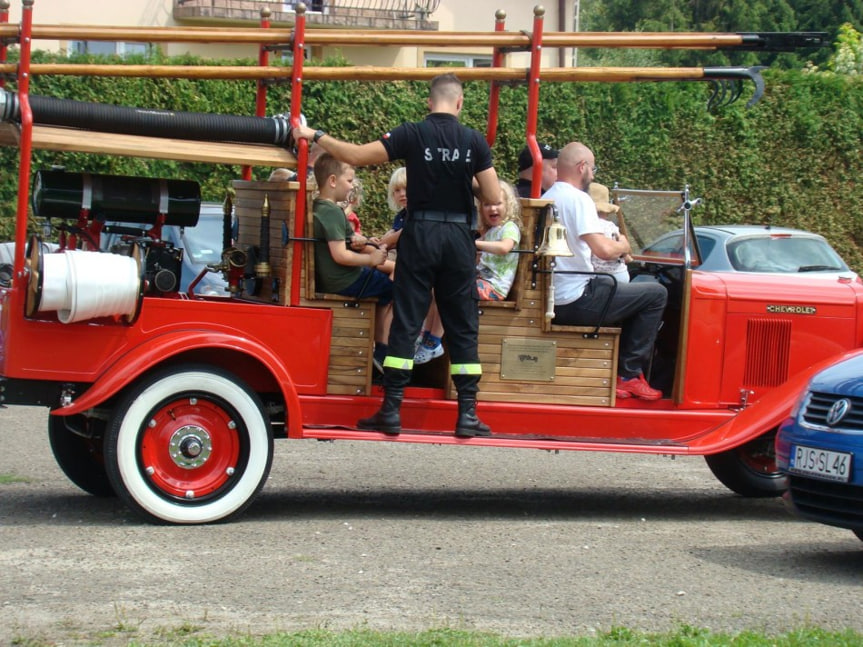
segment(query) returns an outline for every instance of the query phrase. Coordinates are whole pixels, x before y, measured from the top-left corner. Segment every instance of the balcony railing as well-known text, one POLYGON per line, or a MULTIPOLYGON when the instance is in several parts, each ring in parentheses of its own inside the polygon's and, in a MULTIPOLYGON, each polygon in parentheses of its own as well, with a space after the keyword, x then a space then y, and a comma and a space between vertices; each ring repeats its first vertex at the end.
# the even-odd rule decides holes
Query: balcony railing
MULTIPOLYGON (((440 0, 306 0, 306 19, 309 26, 356 27, 388 29, 437 30, 437 23, 429 19, 440 4, 440 0)), ((292 24, 295 19, 295 9, 300 0, 174 0, 173 14, 176 21, 182 23, 259 23, 262 9, 269 9, 271 24, 285 23, 292 24)))

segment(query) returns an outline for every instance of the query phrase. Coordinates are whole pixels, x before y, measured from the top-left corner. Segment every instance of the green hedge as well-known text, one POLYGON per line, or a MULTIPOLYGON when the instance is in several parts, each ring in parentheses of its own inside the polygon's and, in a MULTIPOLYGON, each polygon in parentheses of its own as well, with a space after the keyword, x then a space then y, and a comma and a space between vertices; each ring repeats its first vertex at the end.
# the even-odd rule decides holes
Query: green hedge
MULTIPOLYGON (((803 228, 823 233, 857 271, 863 271, 863 170, 861 162, 861 135, 863 131, 863 80, 854 77, 766 71, 766 96, 751 109, 744 108, 753 86, 745 87, 740 101, 711 113, 706 108, 711 89, 708 83, 545 83, 541 88, 538 139, 560 146, 577 139, 594 149, 601 170, 597 181, 635 188, 679 189, 688 183, 693 194, 705 200, 694 214, 700 223, 769 223, 803 228)), ((253 82, 35 77, 30 92, 58 97, 157 108, 232 114, 254 114, 254 86, 253 82)), ((425 83, 307 82, 304 86, 303 110, 310 124, 353 142, 370 141, 404 120, 420 119, 425 113, 425 83)), ((59 164, 70 170, 194 179, 200 182, 206 200, 222 200, 230 180, 239 176, 239 167, 196 164, 41 151, 35 152, 33 170, 59 164)), ((501 111, 494 153, 499 176, 512 181, 516 171, 515 158, 523 145, 527 100, 525 87, 502 87, 501 111)), ((360 213, 365 232, 383 232, 391 222, 384 192, 393 164, 359 171, 367 195, 360 213)), ((11 238, 16 200, 17 150, 0 148, 0 237, 11 238)), ((474 81, 468 84, 462 121, 485 132, 489 85, 474 81)), ((289 111, 289 86, 271 87, 268 102, 271 115, 289 111)), ((266 178, 270 169, 254 169, 256 178, 266 178)), ((51 56, 37 52, 35 60, 51 60, 51 56)), ((230 61, 225 64, 252 64, 248 61, 230 61)))

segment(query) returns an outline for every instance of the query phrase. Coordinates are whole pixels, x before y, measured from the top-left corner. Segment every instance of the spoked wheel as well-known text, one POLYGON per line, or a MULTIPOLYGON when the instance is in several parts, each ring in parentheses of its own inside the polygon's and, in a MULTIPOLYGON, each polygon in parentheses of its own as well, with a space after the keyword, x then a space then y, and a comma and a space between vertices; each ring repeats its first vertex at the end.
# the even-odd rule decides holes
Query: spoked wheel
POLYGON ((107 475, 103 455, 104 421, 79 415, 63 417, 50 414, 48 421, 48 432, 50 445, 56 461, 67 477, 77 486, 86 492, 99 497, 114 497, 115 493, 107 475))
POLYGON ((108 475, 119 496, 133 509, 152 521, 186 524, 215 522, 239 513, 250 504, 263 486, 271 466, 273 445, 268 419, 258 396, 245 384, 229 373, 209 367, 185 365, 158 372, 130 388, 118 403, 106 434, 105 456, 108 475))
POLYGON ((717 479, 734 492, 747 497, 771 497, 780 496, 788 487, 788 478, 779 471, 776 464, 774 443, 777 430, 773 430, 738 447, 718 454, 705 456, 706 462, 717 479))

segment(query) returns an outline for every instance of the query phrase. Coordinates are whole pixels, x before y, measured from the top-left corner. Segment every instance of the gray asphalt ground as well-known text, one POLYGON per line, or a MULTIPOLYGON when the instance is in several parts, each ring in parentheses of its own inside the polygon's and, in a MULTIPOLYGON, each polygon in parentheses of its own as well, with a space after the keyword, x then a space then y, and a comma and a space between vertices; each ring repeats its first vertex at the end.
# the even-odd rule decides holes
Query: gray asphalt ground
POLYGON ((93 640, 107 644, 195 635, 222 636, 304 628, 406 630, 447 627, 522 636, 591 635, 618 626, 650 631, 672 630, 684 624, 720 631, 760 630, 778 634, 802 626, 863 631, 863 545, 851 532, 795 520, 778 499, 746 500, 731 493, 715 480, 702 459, 413 445, 277 440, 273 470, 263 493, 245 514, 229 524, 195 527, 156 526, 141 522, 115 499, 96 499, 76 489, 57 468, 48 446, 45 409, 20 407, 0 410, 0 475, 19 477, 19 482, 0 484, 0 645, 28 639, 70 644, 93 640))

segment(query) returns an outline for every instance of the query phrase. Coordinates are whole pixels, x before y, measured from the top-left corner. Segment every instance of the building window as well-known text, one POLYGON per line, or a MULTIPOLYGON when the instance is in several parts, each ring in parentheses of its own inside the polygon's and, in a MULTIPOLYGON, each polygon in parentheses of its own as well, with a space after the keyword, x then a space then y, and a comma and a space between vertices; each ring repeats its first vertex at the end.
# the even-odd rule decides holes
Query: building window
POLYGON ((446 54, 428 53, 424 55, 424 62, 426 67, 491 67, 492 63, 492 57, 485 55, 455 54, 446 54))
POLYGON ((113 55, 125 56, 136 55, 146 55, 150 53, 151 49, 151 45, 146 43, 89 41, 70 41, 68 50, 70 54, 113 55))

